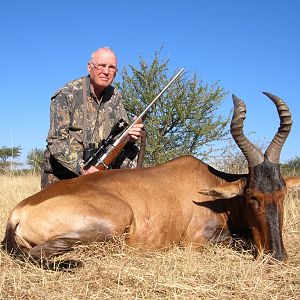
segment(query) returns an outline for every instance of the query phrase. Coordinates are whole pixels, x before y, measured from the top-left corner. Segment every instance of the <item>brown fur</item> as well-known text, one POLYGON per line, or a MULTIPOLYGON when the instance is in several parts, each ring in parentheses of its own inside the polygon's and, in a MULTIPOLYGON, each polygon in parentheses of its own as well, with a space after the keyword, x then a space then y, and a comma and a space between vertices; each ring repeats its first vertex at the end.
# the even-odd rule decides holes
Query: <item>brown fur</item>
MULTIPOLYGON (((279 235, 277 244, 282 244, 282 248, 274 249, 274 243, 269 242, 271 233, 268 227, 264 201, 265 194, 260 195, 260 214, 252 207, 251 198, 255 192, 250 193, 245 187, 249 186, 248 175, 223 174, 192 156, 184 156, 161 165, 142 169, 126 170, 112 170, 96 173, 54 183, 47 188, 21 201, 13 210, 8 220, 6 233, 3 243, 8 251, 20 251, 37 260, 42 256, 49 257, 54 254, 73 249, 77 242, 86 243, 97 241, 105 241, 117 235, 126 235, 126 243, 131 246, 147 249, 161 249, 174 244, 192 244, 198 246, 210 241, 216 242, 230 239, 232 233, 242 233, 252 229, 254 234, 254 243, 261 253, 265 250, 274 252, 276 258, 282 260, 285 256, 281 234, 281 223, 276 224, 279 235)), ((268 203, 279 203, 283 200, 285 189, 268 196, 268 203)), ((299 185, 300 180, 292 178, 293 185, 299 185)), ((283 206, 279 204, 279 212, 282 213, 283 206)))

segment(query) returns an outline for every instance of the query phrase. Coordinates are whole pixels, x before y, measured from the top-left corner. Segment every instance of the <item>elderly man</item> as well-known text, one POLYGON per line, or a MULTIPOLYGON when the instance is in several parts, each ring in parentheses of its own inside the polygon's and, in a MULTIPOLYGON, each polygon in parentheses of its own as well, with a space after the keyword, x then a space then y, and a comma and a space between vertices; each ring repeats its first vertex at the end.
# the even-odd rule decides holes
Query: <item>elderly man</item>
MULTIPOLYGON (((100 142, 108 136, 112 128, 121 118, 129 123, 127 114, 124 107, 121 94, 111 85, 115 77, 118 70, 117 65, 117 58, 113 50, 107 47, 103 47, 92 53, 90 60, 87 65, 88 75, 76 80, 70 82, 53 94, 51 98, 50 115, 50 127, 47 140, 47 148, 44 154, 44 159, 42 167, 41 187, 44 188, 54 181, 70 178, 98 171, 93 165, 85 171, 82 167, 83 163, 83 151, 93 144, 97 147, 100 142)), ((134 142, 140 137, 143 124, 136 124, 129 132, 131 139, 125 147, 122 156, 124 160, 121 167, 134 167, 138 149, 134 142)))

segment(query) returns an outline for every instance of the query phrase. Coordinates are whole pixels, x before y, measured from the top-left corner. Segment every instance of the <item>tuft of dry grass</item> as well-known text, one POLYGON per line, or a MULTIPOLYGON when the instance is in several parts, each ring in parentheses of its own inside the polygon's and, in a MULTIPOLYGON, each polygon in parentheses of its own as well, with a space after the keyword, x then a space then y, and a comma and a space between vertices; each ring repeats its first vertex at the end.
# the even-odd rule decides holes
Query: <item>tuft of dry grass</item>
MULTIPOLYGON (((226 246, 216 245, 206 245, 200 251, 196 251, 191 248, 170 247, 167 251, 140 251, 127 247, 122 238, 117 239, 115 243, 96 243, 86 246, 79 246, 72 252, 64 254, 61 258, 83 261, 83 267, 59 272, 36 266, 26 261, 19 261, 12 258, 4 252, 0 250, 0 299, 131 299, 300 299, 300 217, 299 192, 290 192, 286 198, 284 232, 285 245, 289 255, 289 260, 285 263, 272 262, 271 258, 267 257, 255 261, 248 251, 238 251, 226 246)), ((39 190, 39 177, 27 175, 23 177, 0 176, 0 199, 1 207, 0 240, 4 235, 6 221, 10 211, 19 201, 39 190)))

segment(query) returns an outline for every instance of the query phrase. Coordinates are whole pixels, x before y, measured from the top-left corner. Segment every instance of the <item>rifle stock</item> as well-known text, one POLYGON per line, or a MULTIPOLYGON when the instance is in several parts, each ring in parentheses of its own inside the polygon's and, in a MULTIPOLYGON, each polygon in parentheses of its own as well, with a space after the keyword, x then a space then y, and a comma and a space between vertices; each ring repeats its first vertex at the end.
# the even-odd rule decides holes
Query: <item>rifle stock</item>
POLYGON ((110 149, 101 157, 96 165, 96 168, 101 171, 102 170, 104 170, 108 168, 114 160, 120 153, 130 139, 129 133, 120 139, 117 144, 110 149))
POLYGON ((130 139, 129 132, 130 130, 135 124, 142 123, 146 116, 148 111, 151 107, 161 96, 177 78, 183 71, 184 69, 183 67, 169 82, 163 89, 155 98, 144 110, 133 122, 120 136, 112 145, 107 151, 107 152, 97 159, 97 164, 96 162, 95 167, 99 170, 104 170, 108 168, 113 161, 120 153, 130 139))

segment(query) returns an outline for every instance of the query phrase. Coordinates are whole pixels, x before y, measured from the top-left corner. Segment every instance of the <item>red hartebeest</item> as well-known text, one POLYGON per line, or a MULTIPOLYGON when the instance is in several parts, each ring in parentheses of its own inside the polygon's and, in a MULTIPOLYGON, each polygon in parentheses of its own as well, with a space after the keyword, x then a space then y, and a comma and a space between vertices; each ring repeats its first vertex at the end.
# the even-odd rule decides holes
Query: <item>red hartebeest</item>
POLYGON ((242 235, 250 231, 257 253, 270 253, 278 260, 283 260, 287 257, 282 240, 283 204, 287 186, 300 186, 300 177, 283 178, 280 173, 279 160, 281 149, 290 131, 292 123, 288 107, 281 99, 269 93, 265 93, 276 105, 280 119, 280 126, 275 136, 264 154, 244 136, 243 127, 246 111, 244 103, 234 95, 234 113, 231 124, 231 134, 248 161, 249 173, 240 175, 221 172, 191 156, 180 157, 163 164, 143 169, 125 170, 111 170, 99 172, 73 179, 57 182, 20 202, 13 210, 8 220, 3 246, 10 252, 21 252, 39 261, 41 255, 46 257, 64 251, 71 250, 78 241, 84 243, 107 240, 114 236, 125 234, 125 240, 128 245, 146 249, 159 249, 175 244, 192 244, 198 246, 210 241, 227 241, 233 234, 242 235))

